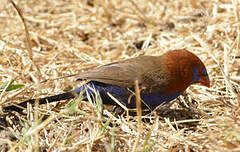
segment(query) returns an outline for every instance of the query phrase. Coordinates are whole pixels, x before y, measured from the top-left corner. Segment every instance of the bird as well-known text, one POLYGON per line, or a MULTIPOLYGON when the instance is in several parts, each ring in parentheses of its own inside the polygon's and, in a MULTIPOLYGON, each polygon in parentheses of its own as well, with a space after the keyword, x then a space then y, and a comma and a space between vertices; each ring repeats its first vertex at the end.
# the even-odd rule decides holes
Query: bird
MULTIPOLYGON (((144 55, 116 62, 111 63, 94 68, 81 73, 76 76, 76 82, 81 81, 88 81, 86 85, 82 85, 70 91, 59 94, 38 99, 39 104, 43 104, 74 98, 81 92, 85 91, 83 96, 87 97, 87 93, 94 94, 93 90, 97 91, 101 98, 104 105, 118 105, 109 94, 110 94, 121 103, 130 109, 136 108, 136 98, 134 94, 135 81, 137 80, 141 89, 140 97, 142 102, 142 109, 146 109, 153 110, 160 105, 172 101, 182 94, 190 85, 198 83, 206 87, 210 87, 210 80, 204 63, 193 53, 185 49, 179 49, 177 50, 171 50, 159 56, 148 56, 144 55)), ((15 105, 12 105, 2 108, 7 111, 21 111, 27 107, 27 103, 34 104, 37 99, 31 99, 15 105)))

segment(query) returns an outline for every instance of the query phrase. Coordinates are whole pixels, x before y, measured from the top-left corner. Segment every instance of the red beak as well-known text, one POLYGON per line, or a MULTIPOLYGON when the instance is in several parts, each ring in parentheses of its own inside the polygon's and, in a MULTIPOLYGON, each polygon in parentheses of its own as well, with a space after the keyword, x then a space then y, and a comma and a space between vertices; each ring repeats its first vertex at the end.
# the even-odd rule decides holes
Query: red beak
POLYGON ((209 88, 210 88, 210 81, 208 76, 204 76, 200 78, 200 83, 205 86, 209 88))

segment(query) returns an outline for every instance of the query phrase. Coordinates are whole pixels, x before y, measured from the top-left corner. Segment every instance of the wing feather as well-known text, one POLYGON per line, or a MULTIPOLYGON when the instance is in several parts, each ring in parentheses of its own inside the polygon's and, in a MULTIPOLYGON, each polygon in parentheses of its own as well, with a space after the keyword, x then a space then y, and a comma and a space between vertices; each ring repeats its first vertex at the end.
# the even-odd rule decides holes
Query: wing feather
POLYGON ((146 88, 144 92, 151 92, 154 90, 154 92, 162 91, 165 89, 166 83, 166 75, 163 71, 165 66, 161 64, 160 65, 161 61, 165 59, 160 57, 162 56, 154 57, 156 56, 141 56, 136 58, 124 60, 125 61, 116 62, 105 65, 89 70, 85 72, 81 73, 77 76, 77 80, 88 80, 100 82, 108 84, 116 85, 131 88, 135 87, 134 86, 135 80, 139 81, 140 86, 146 88))

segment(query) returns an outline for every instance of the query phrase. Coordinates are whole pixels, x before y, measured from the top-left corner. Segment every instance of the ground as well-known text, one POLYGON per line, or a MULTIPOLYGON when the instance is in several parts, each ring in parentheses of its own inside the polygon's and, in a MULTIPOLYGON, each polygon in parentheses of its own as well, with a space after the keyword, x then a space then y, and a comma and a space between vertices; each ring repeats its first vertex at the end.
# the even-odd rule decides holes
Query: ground
POLYGON ((105 107, 102 115, 101 107, 77 99, 44 106, 29 107, 22 113, 15 112, 9 113, 2 111, 1 118, 0 147, 1 151, 25 151, 29 150, 54 151, 171 151, 240 151, 240 116, 238 91, 240 79, 239 61, 240 57, 239 48, 240 37, 239 0, 214 0, 210 1, 202 0, 164 0, 160 1, 154 0, 131 0, 127 1, 115 0, 47 0, 43 1, 27 0, 14 0, 15 4, 19 7, 26 24, 30 40, 26 39, 27 34, 22 20, 10 1, 2 0, 0 7, 0 81, 1 88, 0 102, 2 108, 10 104, 21 102, 28 99, 57 94, 81 84, 74 82, 73 77, 61 78, 74 74, 108 63, 142 55, 160 55, 170 50, 177 49, 186 49, 196 54, 206 65, 211 81, 211 89, 198 85, 193 85, 187 89, 183 96, 173 102, 172 106, 165 105, 141 119, 137 117, 117 116, 113 114, 112 107, 105 107), (4 84, 12 86, 20 84, 25 86, 9 91, 5 89, 4 84), (29 41, 33 47, 28 47, 29 41))

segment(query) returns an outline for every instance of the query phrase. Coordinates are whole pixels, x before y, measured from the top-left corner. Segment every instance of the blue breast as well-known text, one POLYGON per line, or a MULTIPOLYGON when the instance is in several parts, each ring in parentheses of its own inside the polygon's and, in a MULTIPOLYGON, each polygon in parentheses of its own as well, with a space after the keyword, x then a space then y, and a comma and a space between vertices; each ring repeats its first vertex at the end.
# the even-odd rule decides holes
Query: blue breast
MULTIPOLYGON (((135 97, 133 96, 130 103, 128 103, 129 96, 132 94, 129 90, 129 89, 122 87, 114 85, 111 85, 93 81, 94 82, 90 82, 87 84, 89 87, 84 86, 86 85, 80 86, 80 87, 75 89, 74 92, 79 93, 84 90, 88 91, 88 93, 93 94, 94 94, 92 90, 88 87, 94 88, 97 92, 98 91, 102 99, 104 105, 105 104, 112 105, 116 105, 116 103, 107 95, 107 91, 121 102, 125 104, 128 108, 136 108, 135 97)), ((171 95, 167 95, 162 93, 156 93, 154 94, 141 94, 141 99, 142 99, 144 103, 142 103, 142 108, 149 108, 153 109, 164 102, 168 102, 178 97, 181 93, 176 93, 171 95)), ((85 91, 84 96, 86 96, 86 92, 85 91)))
POLYGON ((182 94, 183 93, 177 93, 169 95, 158 93, 156 94, 143 94, 142 93, 141 98, 149 107, 154 108, 155 108, 164 102, 169 102, 173 100, 178 97, 178 96, 182 94))

